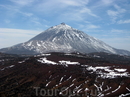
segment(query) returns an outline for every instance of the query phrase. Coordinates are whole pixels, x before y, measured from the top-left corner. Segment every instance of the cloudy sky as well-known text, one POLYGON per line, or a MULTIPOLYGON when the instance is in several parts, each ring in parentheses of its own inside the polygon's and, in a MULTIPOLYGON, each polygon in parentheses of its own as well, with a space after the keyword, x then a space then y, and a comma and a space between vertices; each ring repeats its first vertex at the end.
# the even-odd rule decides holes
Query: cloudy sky
POLYGON ((116 48, 129 50, 130 52, 130 0, 0 0, 0 48, 11 46, 26 41, 45 30, 50 27, 56 25, 61 24, 59 23, 64 22, 68 25, 72 26, 72 27, 80 30, 83 31, 89 35, 95 37, 116 48))

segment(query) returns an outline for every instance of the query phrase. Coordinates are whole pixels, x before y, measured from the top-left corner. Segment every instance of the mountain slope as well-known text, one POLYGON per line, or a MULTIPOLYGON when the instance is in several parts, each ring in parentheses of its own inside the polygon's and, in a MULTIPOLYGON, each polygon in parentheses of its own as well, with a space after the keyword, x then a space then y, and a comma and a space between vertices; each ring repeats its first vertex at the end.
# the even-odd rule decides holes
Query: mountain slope
POLYGON ((64 23, 59 24, 61 25, 54 26, 41 33, 28 41, 24 43, 19 44, 12 47, 1 49, 0 52, 8 53, 25 54, 32 54, 48 52, 71 52, 78 51, 83 53, 98 52, 104 52, 116 54, 130 55, 130 53, 129 51, 121 50, 116 49, 95 38, 90 36, 83 32, 73 28, 69 26, 64 23))
MULTIPOLYGON (((47 54, 42 54, 29 57, 24 57, 15 58, 5 57, 1 59, 0 60, 0 97, 130 97, 130 63, 126 65, 119 64, 120 60, 116 59, 114 60, 117 60, 117 64, 113 64, 113 62, 103 61, 99 58, 94 58, 84 54, 70 53, 45 53, 47 54), (38 92, 36 92, 37 90, 38 88, 38 92), (50 92, 53 91, 55 92, 50 92)), ((130 58, 127 59, 130 60, 130 58)), ((122 61, 125 62, 127 61, 122 61)))

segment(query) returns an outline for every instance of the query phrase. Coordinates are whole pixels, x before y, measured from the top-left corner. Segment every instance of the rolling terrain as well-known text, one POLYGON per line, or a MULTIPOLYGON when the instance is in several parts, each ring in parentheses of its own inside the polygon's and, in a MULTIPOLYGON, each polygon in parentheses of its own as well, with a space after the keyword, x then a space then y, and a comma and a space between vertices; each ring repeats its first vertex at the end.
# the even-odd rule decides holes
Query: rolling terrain
POLYGON ((32 56, 20 56, 14 57, 17 55, 9 55, 1 53, 0 56, 0 97, 55 97, 130 97, 130 57, 126 56, 115 55, 106 53, 98 53, 84 54, 76 52, 72 53, 61 53, 51 52, 53 53, 48 53, 40 54, 32 56))

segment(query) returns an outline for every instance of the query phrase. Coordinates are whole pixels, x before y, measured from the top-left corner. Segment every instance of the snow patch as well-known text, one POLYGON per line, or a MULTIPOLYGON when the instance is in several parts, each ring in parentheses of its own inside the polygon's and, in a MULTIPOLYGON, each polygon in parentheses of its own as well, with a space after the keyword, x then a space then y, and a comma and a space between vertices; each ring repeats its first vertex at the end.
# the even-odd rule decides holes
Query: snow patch
POLYGON ((46 54, 35 55, 34 57, 46 56, 50 56, 52 54, 48 53, 44 53, 46 54))
POLYGON ((121 86, 118 86, 118 88, 111 92, 113 93, 120 89, 121 86))
POLYGON ((117 68, 113 69, 119 72, 124 72, 128 69, 115 69, 117 68))
POLYGON ((23 61, 19 61, 18 63, 24 63, 25 61, 24 59, 23 61))
POLYGON ((47 87, 51 82, 51 81, 47 83, 46 86, 47 87))
POLYGON ((0 70, 2 71, 8 68, 11 68, 15 66, 16 65, 11 65, 6 67, 5 67, 1 69, 0 70))
POLYGON ((88 91, 90 89, 86 88, 85 87, 85 91, 88 91))
POLYGON ((63 61, 59 61, 59 63, 65 65, 63 64, 75 65, 79 65, 81 63, 77 62, 73 62, 67 61, 61 60, 63 61))
POLYGON ((61 83, 64 77, 61 77, 60 81, 61 83))
POLYGON ((93 67, 93 66, 88 66, 88 67, 86 67, 87 70, 90 71, 92 70, 93 72, 96 72, 99 75, 99 77, 102 77, 102 78, 116 78, 116 77, 123 77, 124 76, 124 77, 130 77, 130 74, 128 72, 126 72, 127 69, 114 69, 113 71, 112 69, 110 69, 110 66, 96 66, 96 67, 93 67), (107 71, 108 73, 105 72, 104 71, 107 71), (116 70, 115 72, 114 70, 116 70), (117 73, 116 71, 118 71, 117 73), (103 70, 105 70, 103 71, 103 70))
POLYGON ((57 63, 49 60, 48 61, 46 57, 42 58, 41 58, 36 61, 43 63, 56 65, 57 63))
POLYGON ((95 55, 92 57, 100 58, 100 56, 96 55, 95 55))
POLYGON ((42 45, 37 42, 37 46, 41 46, 42 45))

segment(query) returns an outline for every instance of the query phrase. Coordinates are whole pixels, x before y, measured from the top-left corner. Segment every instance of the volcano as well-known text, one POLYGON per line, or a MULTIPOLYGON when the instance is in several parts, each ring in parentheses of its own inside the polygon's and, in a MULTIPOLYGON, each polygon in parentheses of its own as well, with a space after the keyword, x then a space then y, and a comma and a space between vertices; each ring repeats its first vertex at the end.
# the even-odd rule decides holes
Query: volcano
POLYGON ((130 53, 129 51, 117 49, 112 47, 100 40, 90 36, 83 32, 79 30, 75 29, 68 25, 64 23, 61 23, 61 24, 51 27, 38 35, 29 40, 29 41, 15 45, 11 47, 0 49, 0 52, 14 54, 36 54, 50 52, 79 52, 84 53, 99 52, 103 52, 115 54, 128 55, 130 55, 130 53))

